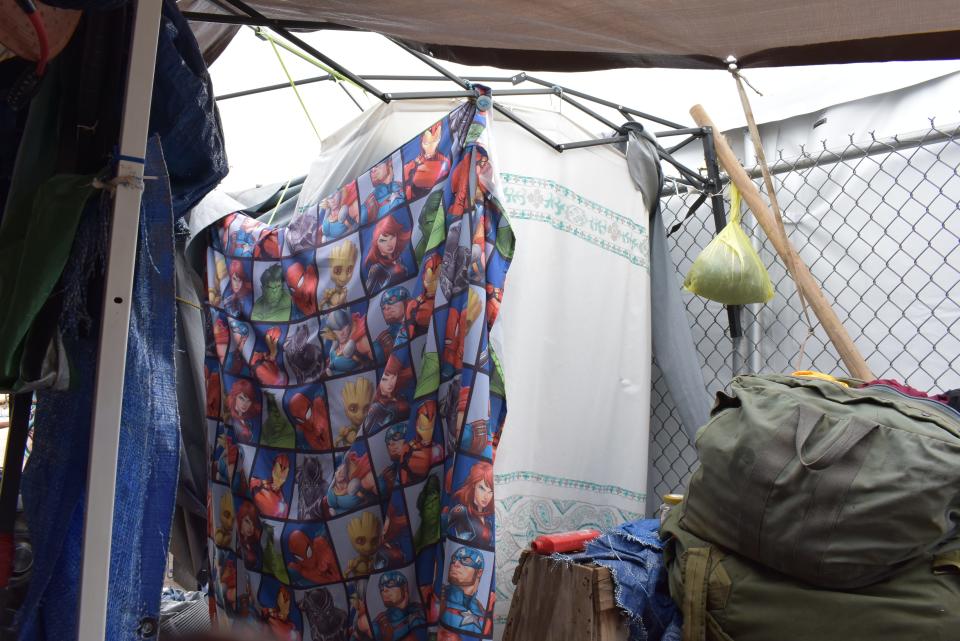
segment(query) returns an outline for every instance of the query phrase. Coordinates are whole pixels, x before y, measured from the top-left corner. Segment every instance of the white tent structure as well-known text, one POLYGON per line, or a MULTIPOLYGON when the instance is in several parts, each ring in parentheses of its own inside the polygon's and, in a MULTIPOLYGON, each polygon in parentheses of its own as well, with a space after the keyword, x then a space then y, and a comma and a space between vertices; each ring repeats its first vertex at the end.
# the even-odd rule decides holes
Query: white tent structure
MULTIPOLYGON (((737 54, 742 66, 751 66, 955 57, 960 56, 960 19, 951 0, 927 0, 912 3, 838 2, 799 3, 777 0, 756 13, 756 3, 622 2, 593 3, 505 2, 484 5, 438 2, 349 3, 313 1, 285 2, 262 0, 255 5, 267 14, 235 11, 225 21, 259 23, 282 30, 279 19, 294 20, 287 26, 343 26, 386 33, 415 42, 421 49, 455 61, 540 69, 591 69, 629 65, 721 68, 726 54, 737 54)), ((84 555, 79 634, 84 641, 104 638, 120 415, 120 393, 123 384, 140 196, 138 184, 143 178, 143 165, 160 10, 160 0, 137 0, 120 143, 120 177, 111 226, 104 315, 98 361, 84 535, 84 555)))

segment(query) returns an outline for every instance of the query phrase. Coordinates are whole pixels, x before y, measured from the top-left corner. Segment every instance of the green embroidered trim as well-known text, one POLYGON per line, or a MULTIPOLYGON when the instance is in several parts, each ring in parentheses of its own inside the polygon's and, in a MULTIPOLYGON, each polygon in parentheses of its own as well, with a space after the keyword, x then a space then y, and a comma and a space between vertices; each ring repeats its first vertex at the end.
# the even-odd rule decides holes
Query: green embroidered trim
POLYGON ((505 209, 510 217, 547 223, 558 230, 566 232, 628 260, 635 265, 648 269, 649 244, 647 227, 595 202, 585 198, 570 189, 551 180, 506 173, 501 173, 505 209))
POLYGON ((494 480, 495 484, 503 484, 518 481, 531 481, 554 486, 574 489, 591 491, 604 494, 611 494, 626 497, 641 502, 645 502, 647 493, 639 493, 618 486, 597 484, 585 481, 536 473, 531 471, 517 471, 511 473, 495 475, 494 480))

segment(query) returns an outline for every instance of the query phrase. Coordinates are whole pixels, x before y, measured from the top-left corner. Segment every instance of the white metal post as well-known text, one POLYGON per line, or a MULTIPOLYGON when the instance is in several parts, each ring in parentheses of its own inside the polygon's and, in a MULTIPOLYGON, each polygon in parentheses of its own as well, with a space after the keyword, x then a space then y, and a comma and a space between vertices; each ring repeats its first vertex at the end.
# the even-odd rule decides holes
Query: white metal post
POLYGON ((100 333, 92 420, 84 531, 78 631, 80 641, 97 641, 105 639, 115 490, 125 365, 147 137, 162 4, 162 0, 137 0, 123 111, 116 189, 111 226, 102 323, 100 333))

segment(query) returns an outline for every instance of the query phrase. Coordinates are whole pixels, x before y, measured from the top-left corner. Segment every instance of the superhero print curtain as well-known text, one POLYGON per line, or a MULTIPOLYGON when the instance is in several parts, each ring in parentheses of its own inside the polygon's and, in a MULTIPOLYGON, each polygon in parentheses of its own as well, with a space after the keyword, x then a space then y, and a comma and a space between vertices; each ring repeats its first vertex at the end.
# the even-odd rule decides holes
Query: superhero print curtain
POLYGON ((285 228, 272 227, 237 212, 210 228, 207 251, 207 417, 211 475, 208 497, 212 613, 219 629, 268 631, 283 640, 490 639, 493 633, 494 577, 493 457, 506 412, 502 374, 488 339, 498 312, 514 240, 499 201, 489 151, 487 115, 470 100, 351 182, 301 211, 285 228))

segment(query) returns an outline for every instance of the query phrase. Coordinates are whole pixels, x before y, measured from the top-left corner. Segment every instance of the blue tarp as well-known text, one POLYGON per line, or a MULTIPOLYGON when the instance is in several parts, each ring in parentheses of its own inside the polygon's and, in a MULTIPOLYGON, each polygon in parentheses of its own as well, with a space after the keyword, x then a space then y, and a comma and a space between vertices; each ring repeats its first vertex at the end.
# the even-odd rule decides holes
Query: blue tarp
MULTIPOLYGON (((138 630, 146 619, 157 620, 176 486, 179 455, 179 432, 175 390, 174 350, 173 225, 168 179, 157 138, 149 144, 145 173, 153 178, 147 180, 142 202, 123 398, 112 550, 107 640, 140 639, 138 630)), ((97 331, 90 331, 84 336, 68 336, 66 342, 73 373, 71 390, 39 392, 33 451, 24 474, 22 492, 35 556, 33 574, 26 601, 21 610, 21 640, 77 639, 83 519, 93 393, 97 331)), ((67 267, 65 278, 83 278, 88 271, 83 259, 93 260, 94 253, 81 246, 96 242, 102 214, 92 200, 75 243, 74 263, 67 267)))

